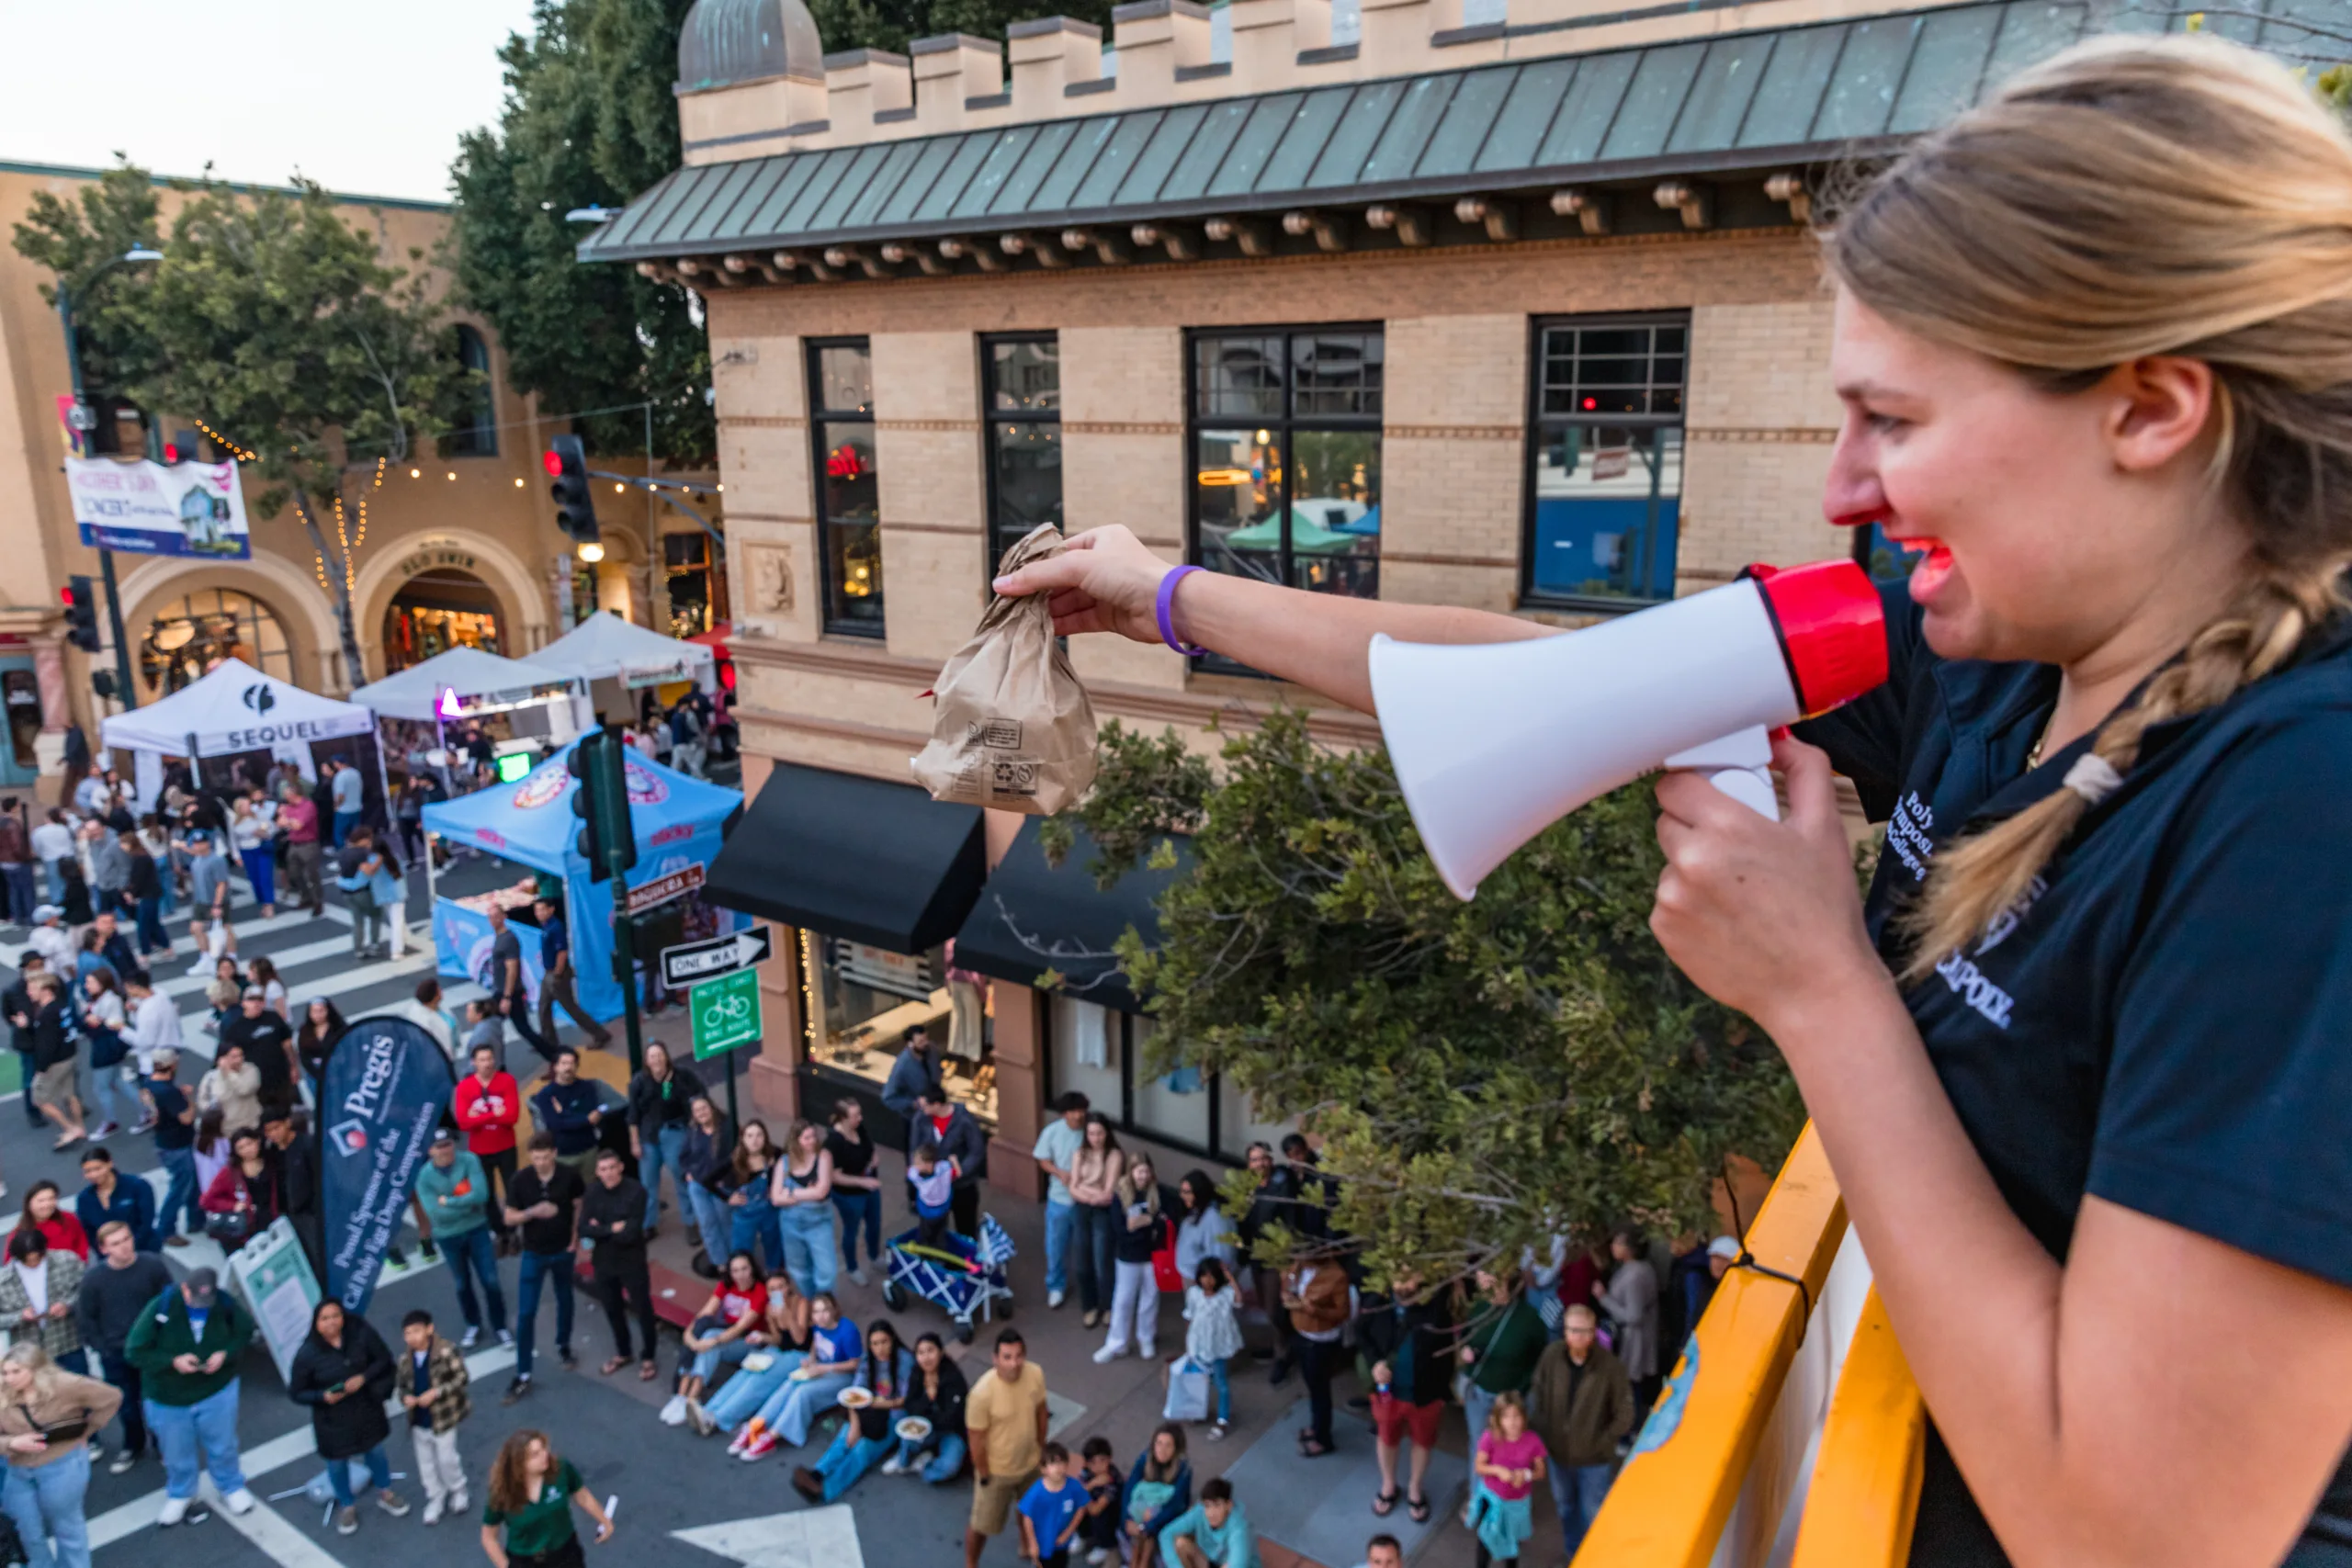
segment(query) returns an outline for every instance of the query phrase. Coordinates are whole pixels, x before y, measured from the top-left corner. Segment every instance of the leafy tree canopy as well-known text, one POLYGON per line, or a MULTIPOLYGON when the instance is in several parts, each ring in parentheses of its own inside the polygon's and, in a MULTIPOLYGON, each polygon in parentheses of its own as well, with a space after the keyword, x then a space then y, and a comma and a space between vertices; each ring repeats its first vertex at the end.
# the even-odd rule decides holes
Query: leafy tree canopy
MULTIPOLYGON (((150 277, 144 266, 107 265, 135 248, 154 244, 160 234, 160 193, 150 174, 119 158, 117 164, 67 199, 46 191, 35 193, 26 219, 15 227, 15 249, 63 282, 71 294, 77 345, 85 384, 94 396, 119 396, 153 375, 158 364, 156 345, 144 328, 142 298, 150 277)), ((56 283, 41 285, 41 298, 56 304, 56 283)))
MULTIPOLYGON (((1093 872, 1105 884, 1146 858, 1168 863, 1167 830, 1193 833, 1193 870, 1161 897, 1156 950, 1130 931, 1120 948, 1124 967, 1159 1021, 1149 1073, 1185 1064, 1230 1077, 1265 1117, 1301 1115, 1322 1140, 1323 1169, 1340 1183, 1336 1225, 1362 1244, 1375 1281, 1406 1268, 1434 1282, 1566 1234, 1589 1240, 1628 1220, 1678 1231, 1706 1225, 1713 1183, 1734 1154, 1775 1169, 1804 1120, 1794 1084, 1769 1040, 1689 985, 1646 928, 1660 859, 1647 789, 1633 785, 1588 807, 1542 834, 1487 879, 1474 903, 1454 900, 1428 862, 1383 751, 1334 752, 1312 741, 1301 714, 1282 710, 1257 731, 1227 739, 1217 775, 1177 741, 1105 727, 1097 784, 1076 812, 1101 852, 1093 872)), ((1048 853, 1069 852, 1069 823, 1047 823, 1048 853)))
MULTIPOLYGON (((554 415, 653 402, 655 456, 697 468, 715 460, 715 423, 704 396, 710 362, 698 304, 683 287, 655 283, 621 265, 580 265, 573 252, 589 230, 564 216, 580 206, 622 206, 679 165, 674 83, 678 32, 691 0, 537 0, 531 35, 514 35, 502 51, 508 93, 499 126, 463 137, 451 177, 457 201, 450 257, 459 299, 492 323, 505 350, 510 378, 554 415)), ((593 449, 615 455, 644 451, 644 413, 634 406, 575 422, 593 449)))

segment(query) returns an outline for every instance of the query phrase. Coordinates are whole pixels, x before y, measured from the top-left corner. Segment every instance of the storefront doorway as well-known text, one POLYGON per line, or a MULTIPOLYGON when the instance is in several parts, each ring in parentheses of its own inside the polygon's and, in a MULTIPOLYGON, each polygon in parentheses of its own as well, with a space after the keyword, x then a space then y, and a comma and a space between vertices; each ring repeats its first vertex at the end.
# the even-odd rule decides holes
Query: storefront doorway
POLYGON ((7 725, 6 744, 0 747, 0 786, 23 787, 31 785, 40 774, 36 744, 42 727, 42 715, 34 658, 28 654, 11 654, 0 658, 0 705, 4 705, 7 725))
POLYGON ((388 606, 382 631, 386 673, 398 671, 457 647, 473 647, 495 654, 503 654, 498 602, 489 587, 472 573, 449 565, 436 565, 408 579, 388 606))
POLYGON ((229 658, 235 658, 270 676, 291 682, 295 680, 294 660, 281 623, 268 607, 242 592, 216 589, 191 593, 159 612, 142 635, 137 655, 141 681, 150 697, 175 694, 229 658))

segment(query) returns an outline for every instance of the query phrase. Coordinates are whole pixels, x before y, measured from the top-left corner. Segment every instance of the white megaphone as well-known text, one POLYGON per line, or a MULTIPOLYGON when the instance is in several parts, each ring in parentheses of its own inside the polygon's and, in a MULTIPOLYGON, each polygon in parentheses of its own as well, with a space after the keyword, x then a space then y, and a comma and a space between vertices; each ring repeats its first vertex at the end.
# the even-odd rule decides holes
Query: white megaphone
POLYGON ((1782 570, 1753 566, 1740 581, 1570 634, 1511 643, 1455 646, 1409 644, 1374 636, 1368 668, 1378 718, 1410 814, 1446 886, 1467 901, 1488 873, 1544 827, 1591 800, 1662 766, 1702 772, 1727 794, 1768 816, 1778 816, 1770 772, 1770 729, 1839 705, 1883 682, 1888 671, 1883 616, 1878 591, 1856 563, 1839 559, 1782 570))

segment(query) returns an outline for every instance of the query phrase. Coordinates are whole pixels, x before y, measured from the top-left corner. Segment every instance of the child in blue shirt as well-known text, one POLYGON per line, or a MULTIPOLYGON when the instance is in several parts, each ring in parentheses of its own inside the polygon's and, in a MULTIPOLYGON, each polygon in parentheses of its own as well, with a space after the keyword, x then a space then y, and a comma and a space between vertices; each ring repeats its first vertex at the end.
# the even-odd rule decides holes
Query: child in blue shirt
POLYGON ((1066 1447, 1057 1442, 1047 1442, 1041 1451, 1041 1475, 1019 1502, 1024 1556, 1036 1562, 1043 1568, 1067 1568, 1069 1544, 1077 1530, 1080 1516, 1089 1501, 1086 1488, 1071 1481, 1069 1474, 1070 1456, 1066 1447))

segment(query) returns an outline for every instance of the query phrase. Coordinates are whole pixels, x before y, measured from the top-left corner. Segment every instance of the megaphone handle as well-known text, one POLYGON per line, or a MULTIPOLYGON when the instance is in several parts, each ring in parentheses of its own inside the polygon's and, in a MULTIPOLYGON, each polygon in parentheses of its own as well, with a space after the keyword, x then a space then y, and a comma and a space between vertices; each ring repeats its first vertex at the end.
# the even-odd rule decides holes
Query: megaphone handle
POLYGON ((1692 769, 1719 790, 1772 820, 1779 820, 1776 791, 1769 768, 1727 767, 1719 769, 1692 769))
POLYGON ((1664 764, 1668 770, 1691 772, 1710 780, 1718 789, 1770 819, 1778 821, 1777 797, 1770 773, 1771 742, 1769 730, 1758 725, 1665 759, 1664 764))

